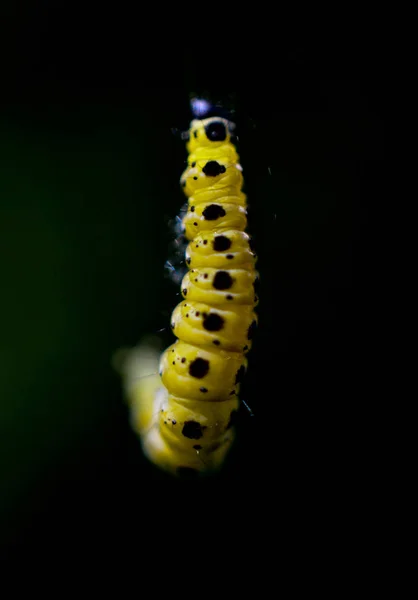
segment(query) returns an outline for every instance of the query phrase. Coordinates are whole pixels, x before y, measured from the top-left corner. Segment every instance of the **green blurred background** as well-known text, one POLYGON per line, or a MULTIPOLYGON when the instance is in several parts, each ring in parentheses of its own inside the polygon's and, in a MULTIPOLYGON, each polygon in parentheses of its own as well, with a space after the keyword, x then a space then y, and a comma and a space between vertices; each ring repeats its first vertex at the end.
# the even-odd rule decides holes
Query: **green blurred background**
MULTIPOLYGON (((78 535, 98 545, 106 522, 106 539, 122 539, 140 529, 143 516, 156 520, 160 505, 170 499, 178 512, 198 510, 188 494, 197 494, 206 509, 217 510, 220 496, 231 505, 244 503, 249 515, 289 509, 322 496, 337 505, 350 471, 346 459, 356 446, 348 431, 359 405, 350 383, 358 365, 359 341, 353 338, 351 259, 353 238, 367 239, 367 200, 376 184, 384 147, 380 112, 375 102, 379 86, 364 76, 361 48, 356 55, 340 45, 334 52, 302 38, 279 46, 272 42, 254 52, 243 50, 241 62, 228 71, 210 67, 211 52, 191 56, 166 41, 158 56, 138 38, 126 14, 104 15, 106 27, 95 26, 93 14, 54 14, 33 9, 3 16, 3 91, 0 118, 0 232, 2 322, 0 376, 0 522, 2 542, 9 552, 37 545, 40 538, 65 546, 78 535), (177 290, 163 275, 171 234, 168 221, 175 216, 184 200, 177 183, 186 157, 184 144, 172 130, 187 127, 189 93, 206 91, 236 107, 242 158, 261 275, 260 326, 243 395, 256 417, 243 416, 237 446, 224 472, 217 479, 185 487, 159 474, 145 462, 130 427, 118 376, 111 370, 111 356, 118 347, 135 344, 143 334, 164 328, 178 299, 177 290)), ((162 332, 163 341, 170 342, 170 333, 162 332)))

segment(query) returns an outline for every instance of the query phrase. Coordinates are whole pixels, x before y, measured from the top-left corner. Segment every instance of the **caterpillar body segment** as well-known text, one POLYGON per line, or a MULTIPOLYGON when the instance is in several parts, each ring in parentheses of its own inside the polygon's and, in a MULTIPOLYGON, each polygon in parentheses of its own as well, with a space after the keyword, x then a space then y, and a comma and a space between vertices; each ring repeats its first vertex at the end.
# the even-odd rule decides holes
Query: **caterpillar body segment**
POLYGON ((238 406, 238 398, 235 394, 224 401, 204 402, 184 399, 169 393, 158 373, 159 364, 165 362, 167 354, 172 355, 171 346, 160 358, 160 352, 153 346, 143 342, 133 350, 125 355, 122 367, 119 367, 125 383, 125 393, 131 412, 131 423, 134 430, 140 437, 143 450, 148 459, 160 468, 177 475, 188 475, 192 472, 214 471, 220 468, 234 439, 233 423, 238 406))
POLYGON ((256 319, 252 306, 244 304, 229 304, 225 306, 214 306, 215 302, 211 304, 195 301, 191 303, 180 303, 175 309, 172 315, 172 331, 180 339, 191 344, 197 344, 212 348, 222 346, 223 350, 240 353, 247 353, 251 347, 252 342, 247 335, 256 319))
POLYGON ((251 246, 251 239, 245 231, 247 224, 246 197, 242 190, 243 175, 237 151, 232 141, 235 126, 227 119, 215 116, 191 121, 187 145, 189 154, 187 166, 179 181, 188 200, 187 209, 181 221, 182 235, 189 241, 184 257, 188 270, 181 282, 182 300, 172 312, 171 328, 177 340, 160 355, 146 346, 137 350, 138 365, 131 359, 130 369, 125 366, 125 380, 132 411, 133 426, 138 433, 145 453, 155 465, 175 475, 211 472, 221 467, 234 439, 234 421, 239 405, 238 395, 247 367, 247 356, 258 321, 254 309, 258 302, 254 287, 259 277, 255 269, 256 257, 251 246), (147 376, 139 376, 148 370, 153 371, 147 376))

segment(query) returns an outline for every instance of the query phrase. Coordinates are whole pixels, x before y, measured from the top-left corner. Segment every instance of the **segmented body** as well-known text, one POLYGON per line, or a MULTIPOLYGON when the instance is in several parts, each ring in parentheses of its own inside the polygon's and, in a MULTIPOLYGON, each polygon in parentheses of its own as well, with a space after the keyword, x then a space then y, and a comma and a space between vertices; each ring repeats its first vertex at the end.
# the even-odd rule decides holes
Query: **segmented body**
POLYGON ((241 381, 247 367, 246 353, 250 350, 257 319, 254 308, 258 301, 253 287, 258 277, 255 268, 256 257, 251 248, 249 235, 245 231, 247 224, 246 197, 242 190, 243 176, 236 149, 231 140, 232 122, 219 117, 191 121, 187 146, 189 154, 187 167, 179 180, 188 199, 188 209, 182 221, 184 236, 189 240, 185 258, 188 270, 181 283, 182 300, 172 313, 171 328, 177 339, 162 355, 159 362, 159 379, 144 377, 152 367, 152 355, 148 367, 142 362, 130 390, 134 411, 134 425, 140 435, 145 454, 158 466, 175 474, 193 471, 202 472, 216 470, 221 466, 232 443, 234 435, 233 421, 239 404, 238 395, 241 381))

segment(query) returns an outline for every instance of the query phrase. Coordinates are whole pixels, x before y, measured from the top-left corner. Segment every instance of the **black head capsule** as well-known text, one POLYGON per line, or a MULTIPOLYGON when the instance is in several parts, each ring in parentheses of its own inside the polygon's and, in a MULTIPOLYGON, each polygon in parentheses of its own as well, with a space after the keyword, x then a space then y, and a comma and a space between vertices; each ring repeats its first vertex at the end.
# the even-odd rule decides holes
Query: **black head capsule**
POLYGON ((227 131, 225 125, 222 121, 213 121, 205 126, 205 132, 207 137, 210 141, 217 142, 225 141, 227 137, 227 131))

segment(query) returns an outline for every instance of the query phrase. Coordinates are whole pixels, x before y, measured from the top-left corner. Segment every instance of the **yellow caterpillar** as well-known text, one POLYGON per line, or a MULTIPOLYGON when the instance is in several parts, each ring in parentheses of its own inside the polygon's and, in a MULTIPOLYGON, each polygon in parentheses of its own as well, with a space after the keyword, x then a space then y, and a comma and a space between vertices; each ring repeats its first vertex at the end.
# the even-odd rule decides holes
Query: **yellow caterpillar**
POLYGON ((246 197, 242 190, 243 176, 236 148, 230 139, 235 125, 226 118, 215 117, 192 120, 188 134, 188 164, 179 181, 188 199, 188 210, 182 221, 183 232, 188 241, 185 259, 189 269, 182 281, 181 288, 183 299, 172 312, 171 327, 177 339, 162 355, 149 344, 142 344, 124 358, 122 369, 126 392, 131 405, 133 426, 139 435, 144 452, 155 465, 175 475, 215 471, 222 465, 234 438, 234 418, 239 405, 238 395, 241 381, 247 367, 246 353, 250 350, 257 319, 254 308, 258 301, 253 285, 258 278, 255 268, 256 257, 251 248, 249 235, 244 231, 247 224, 246 197))

